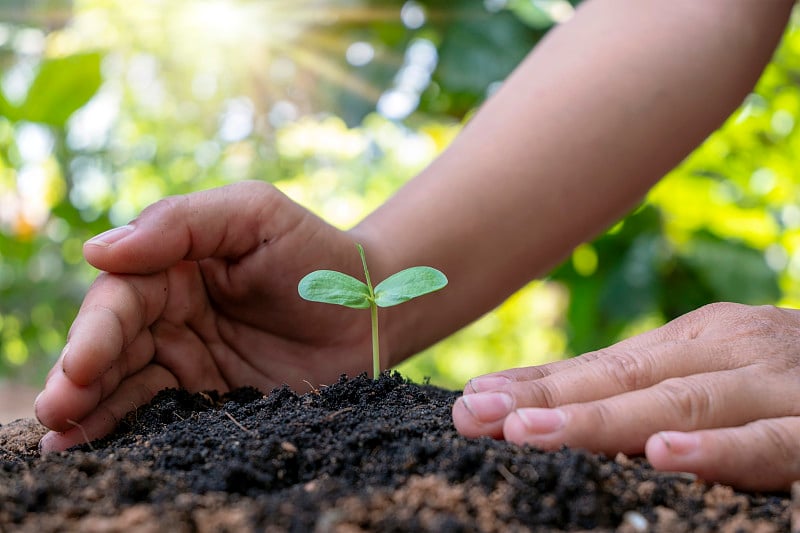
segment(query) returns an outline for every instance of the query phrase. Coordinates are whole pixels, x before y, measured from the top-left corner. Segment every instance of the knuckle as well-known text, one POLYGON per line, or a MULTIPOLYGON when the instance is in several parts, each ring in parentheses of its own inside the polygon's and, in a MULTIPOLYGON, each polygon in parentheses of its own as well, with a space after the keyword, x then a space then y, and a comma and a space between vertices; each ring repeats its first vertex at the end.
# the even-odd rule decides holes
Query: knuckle
POLYGON ((588 419, 593 421, 591 427, 573 429, 573 432, 578 430, 580 439, 589 441, 598 439, 598 431, 607 429, 617 427, 613 422, 616 413, 613 412, 608 402, 602 401, 598 401, 585 404, 580 408, 585 410, 585 414, 588 419))
POLYGON ((573 358, 572 360, 579 364, 584 365, 591 363, 592 364, 596 364, 595 361, 602 360, 605 355, 610 348, 603 350, 598 350, 585 353, 579 356, 573 358))
POLYGON ((737 336, 769 336, 786 330, 788 315, 785 310, 772 305, 753 306, 740 304, 726 303, 714 303, 700 309, 710 308, 708 312, 713 318, 718 319, 737 336))
POLYGON ((706 329, 720 321, 730 323, 731 318, 743 312, 748 306, 741 304, 729 302, 713 302, 697 308, 672 320, 659 328, 666 336, 676 339, 692 340, 702 336, 706 329))
POLYGON ((708 417, 712 403, 712 394, 705 384, 696 381, 691 382, 678 378, 670 378, 660 383, 658 390, 669 412, 673 412, 686 425, 686 429, 700 428, 708 417))
POLYGON ((719 321, 729 321, 731 316, 735 316, 743 311, 747 306, 735 303, 727 302, 714 302, 702 306, 688 313, 673 320, 665 326, 665 328, 687 333, 688 338, 693 339, 699 337, 707 327, 719 321))
POLYGON ((652 380, 652 358, 648 349, 639 349, 634 353, 630 351, 616 351, 608 354, 603 360, 603 372, 623 390, 627 391, 636 390, 650 385, 652 380))
POLYGON ((768 305, 749 308, 748 312, 739 314, 736 318, 734 323, 736 332, 743 335, 762 336, 772 337, 783 329, 783 315, 777 307, 768 305))
POLYGON ((755 435, 755 442, 749 438, 741 437, 742 446, 748 448, 747 452, 751 454, 751 460, 757 464, 762 475, 773 478, 769 484, 781 483, 787 486, 800 477, 800 447, 795 436, 797 432, 797 418, 773 418, 754 421, 746 425, 747 429, 752 431, 751 435, 755 435), (751 446, 745 446, 748 442, 751 446))
POLYGON ((731 302, 714 302, 701 306, 696 312, 705 313, 709 315, 717 317, 739 312, 749 307, 747 305, 731 302))
POLYGON ((165 216, 167 221, 179 213, 181 217, 189 208, 190 201, 188 195, 175 195, 162 198, 144 208, 140 213, 132 222, 135 222, 147 219, 158 219, 165 216))
POLYGON ((789 467, 792 472, 800 472, 800 463, 797 440, 786 419, 767 419, 755 422, 751 424, 757 432, 766 445, 757 447, 761 454, 761 460, 769 464, 773 464, 778 467, 783 468, 789 467))
POLYGON ((728 302, 714 302, 702 306, 689 314, 698 315, 704 318, 710 319, 714 319, 727 316, 738 311, 740 307, 744 307, 739 304, 728 302))
POLYGON ((673 321, 675 328, 685 324, 696 330, 691 337, 696 337, 707 328, 715 338, 721 336, 728 342, 737 342, 746 348, 760 342, 767 342, 766 347, 776 346, 784 340, 796 343, 800 340, 800 330, 797 326, 797 318, 787 310, 771 305, 754 306, 727 302, 717 302, 702 307, 673 321))
POLYGON ((728 323, 735 321, 735 317, 739 316, 746 315, 750 306, 742 304, 729 302, 713 302, 702 306, 684 316, 691 317, 692 321, 698 319, 707 324, 712 324, 716 322, 721 321, 728 323))
POLYGON ((524 403, 528 405, 548 407, 556 407, 561 404, 560 399, 561 396, 555 386, 552 382, 533 382, 524 384, 525 388, 520 390, 515 386, 515 396, 519 396, 524 395, 525 398, 524 403))
POLYGON ((736 312, 740 311, 749 307, 748 305, 734 302, 712 302, 714 303, 707 304, 706 307, 725 313, 736 312))

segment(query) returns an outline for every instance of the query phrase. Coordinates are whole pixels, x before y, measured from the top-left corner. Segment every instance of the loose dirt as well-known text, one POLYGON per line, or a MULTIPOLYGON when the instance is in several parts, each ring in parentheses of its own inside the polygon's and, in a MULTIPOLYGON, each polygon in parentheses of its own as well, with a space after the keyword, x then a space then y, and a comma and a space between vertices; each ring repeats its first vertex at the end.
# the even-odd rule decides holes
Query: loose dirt
POLYGON ((449 412, 458 393, 426 385, 410 384, 397 374, 382 376, 377 382, 362 376, 299 395, 284 387, 266 395, 253 389, 241 389, 220 397, 215 393, 190 394, 179 390, 162 391, 150 404, 131 413, 112 436, 65 452, 40 456, 36 445, 44 430, 32 420, 22 420, 0 427, 0 531, 153 531, 188 532, 251 531, 342 532, 383 531, 490 532, 582 530, 637 532, 790 531, 792 513, 800 515, 789 494, 755 494, 738 492, 726 486, 705 483, 685 474, 656 473, 641 459, 611 458, 569 449, 547 453, 486 438, 469 440, 456 434, 449 412))

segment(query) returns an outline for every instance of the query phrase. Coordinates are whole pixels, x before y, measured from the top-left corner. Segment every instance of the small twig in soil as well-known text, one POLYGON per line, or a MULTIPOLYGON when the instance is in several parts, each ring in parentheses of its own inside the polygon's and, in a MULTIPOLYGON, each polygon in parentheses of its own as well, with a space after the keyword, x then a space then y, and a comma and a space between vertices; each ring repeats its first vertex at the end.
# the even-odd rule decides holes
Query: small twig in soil
POLYGON ((511 472, 510 472, 506 466, 502 464, 498 464, 496 468, 499 473, 504 477, 509 484, 518 488, 526 486, 522 481, 511 472))
POLYGON ((216 404, 215 400, 207 393, 203 391, 202 391, 198 393, 204 400, 206 400, 211 407, 215 406, 216 404))
POLYGON ((250 430, 248 429, 235 419, 229 412, 225 411, 224 410, 224 414, 238 427, 243 431, 246 433, 250 433, 250 430))
POLYGON ((287 441, 285 441, 280 443, 280 446, 283 451, 293 454, 297 453, 298 451, 297 447, 295 446, 291 443, 287 441))
POLYGON ((320 394, 320 390, 313 386, 309 381, 304 379, 305 380, 301 380, 304 382, 309 386, 311 390, 314 394, 318 395, 320 394))
POLYGON ((330 421, 334 418, 346 412, 350 411, 354 409, 354 407, 350 406, 352 407, 347 407, 334 412, 329 414, 325 418, 326 421, 330 421))
POLYGON ((96 451, 92 445, 84 428, 81 424, 70 419, 65 420, 70 424, 78 428, 82 434, 88 447, 93 451, 96 451))
POLYGON ((135 419, 135 421, 138 425, 139 422, 138 417, 138 406, 132 401, 130 402, 133 407, 133 411, 135 419))
POLYGON ((674 479, 674 480, 692 483, 698 480, 698 475, 688 472, 665 472, 661 474, 666 478, 674 479))

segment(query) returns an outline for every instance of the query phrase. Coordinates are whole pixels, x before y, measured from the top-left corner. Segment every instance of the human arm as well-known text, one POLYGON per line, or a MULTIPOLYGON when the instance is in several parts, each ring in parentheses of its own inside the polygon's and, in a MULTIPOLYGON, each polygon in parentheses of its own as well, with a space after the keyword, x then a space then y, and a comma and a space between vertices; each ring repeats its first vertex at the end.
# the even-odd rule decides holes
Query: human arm
MULTIPOLYGON (((413 183, 366 221, 393 247, 392 254, 441 268, 451 278, 451 288, 438 296, 437 308, 425 309, 434 299, 418 302, 413 330, 423 346, 476 317, 533 276, 545 272, 577 243, 591 236, 632 206, 649 186, 714 129, 744 97, 767 61, 787 19, 792 2, 601 2, 587 2, 570 23, 555 30, 465 129, 454 145, 413 183), (584 52, 571 58, 572 45, 584 52)), ((645 453, 656 469, 694 472, 703 478, 758 490, 785 490, 800 474, 798 463, 800 419, 796 405, 798 377, 797 338, 800 322, 797 311, 718 304, 690 314, 661 329, 590 354, 546 366, 500 372, 471 381, 452 410, 456 427, 466 436, 488 435, 553 450, 564 444, 609 453, 645 453)), ((393 317, 388 326, 403 322, 393 317)))
POLYGON ((352 231, 367 245, 375 269, 381 274, 416 264, 429 264, 446 272, 451 282, 449 290, 388 312, 383 335, 393 364, 477 318, 533 278, 548 271, 581 242, 593 236, 634 206, 648 188, 715 129, 746 96, 772 53, 791 9, 791 1, 756 2, 751 0, 695 2, 691 0, 644 2, 633 0, 591 0, 583 4, 570 21, 552 30, 434 163, 352 231), (413 340, 407 339, 406 331, 415 331, 413 340))

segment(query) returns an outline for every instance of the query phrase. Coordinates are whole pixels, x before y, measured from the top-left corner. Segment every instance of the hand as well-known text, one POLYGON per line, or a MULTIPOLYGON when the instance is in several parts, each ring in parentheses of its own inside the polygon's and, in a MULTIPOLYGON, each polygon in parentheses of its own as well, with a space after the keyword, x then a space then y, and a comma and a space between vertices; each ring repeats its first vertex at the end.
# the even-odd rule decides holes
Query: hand
POLYGON ((598 351, 543 366, 515 369, 471 379, 453 409, 454 425, 466 436, 488 435, 551 450, 564 445, 606 453, 644 454, 657 470, 691 472, 706 480, 722 482, 750 490, 786 490, 800 475, 800 310, 721 303, 706 306, 679 318, 662 327, 598 351))
MULTIPOLYGON (((315 268, 336 268, 357 276, 362 266, 352 237, 328 225, 265 183, 247 182, 209 191, 165 199, 151 206, 127 226, 111 230, 87 242, 83 250, 87 260, 102 271, 90 289, 71 328, 66 346, 50 373, 34 407, 39 421, 53 430, 42 439, 42 451, 62 449, 83 441, 107 434, 126 413, 148 402, 161 389, 180 386, 195 391, 214 389, 224 391, 248 384, 267 391, 284 383, 300 388, 334 380, 341 373, 355 374, 369 369, 369 319, 347 309, 305 302, 297 295, 297 281, 315 268)), ((369 254, 372 265, 379 259, 369 254)), ((375 250, 365 243, 368 253, 375 250)))

